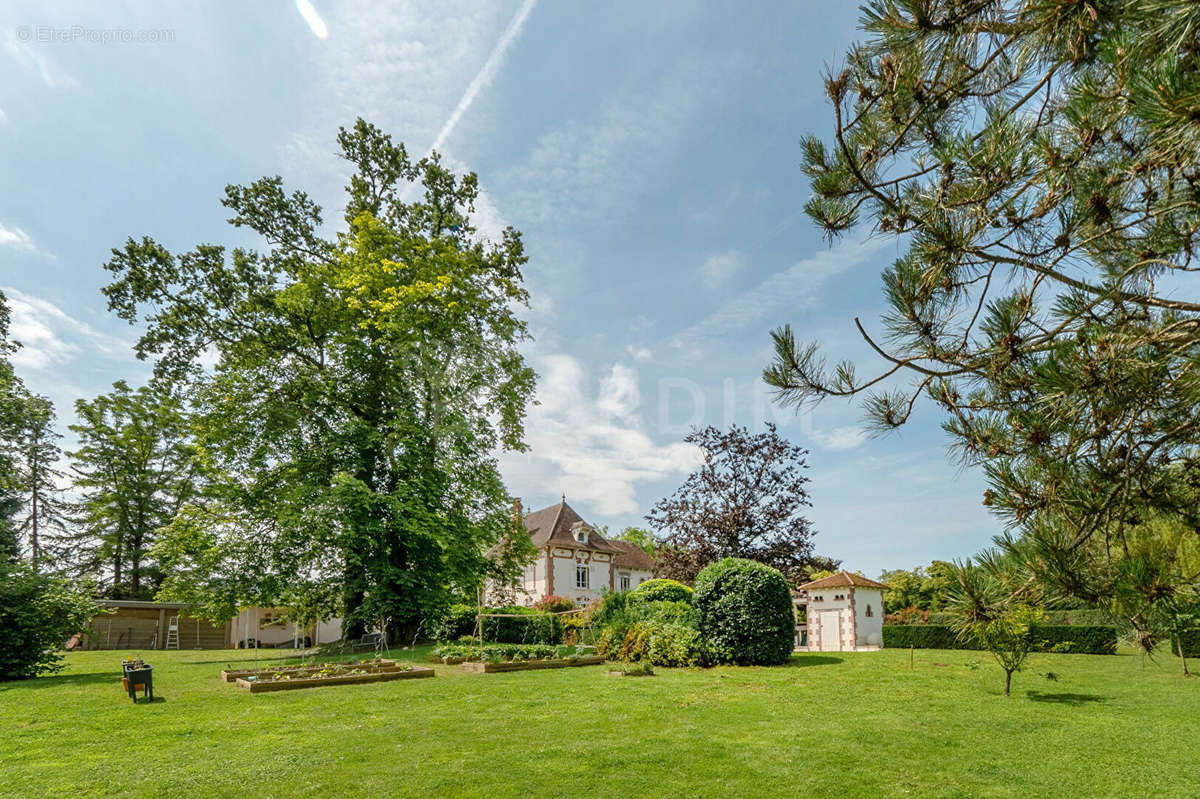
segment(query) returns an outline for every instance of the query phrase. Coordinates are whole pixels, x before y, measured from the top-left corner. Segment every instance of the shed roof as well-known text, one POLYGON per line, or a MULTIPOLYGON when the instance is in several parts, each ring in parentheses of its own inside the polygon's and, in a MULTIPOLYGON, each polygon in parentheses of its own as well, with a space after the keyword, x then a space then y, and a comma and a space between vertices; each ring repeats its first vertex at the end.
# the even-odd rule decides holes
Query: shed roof
POLYGON ((803 584, 799 588, 804 590, 840 587, 853 587, 868 588, 880 590, 888 590, 889 586, 883 583, 868 579, 860 575, 851 573, 844 570, 836 574, 803 584))

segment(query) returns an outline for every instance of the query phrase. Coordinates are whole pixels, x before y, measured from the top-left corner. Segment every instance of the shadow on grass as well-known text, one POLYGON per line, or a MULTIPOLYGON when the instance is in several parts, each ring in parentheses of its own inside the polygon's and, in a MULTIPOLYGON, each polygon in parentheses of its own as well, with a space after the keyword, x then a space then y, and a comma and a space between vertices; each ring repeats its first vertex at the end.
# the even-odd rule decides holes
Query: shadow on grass
POLYGON ((1080 706, 1092 703, 1102 703, 1107 701, 1109 697, 1093 694, 1067 693, 1046 693, 1026 690, 1026 695, 1031 701, 1061 704, 1071 706, 1080 706))
POLYGON ((839 664, 843 662, 842 658, 825 655, 817 655, 799 654, 791 657, 785 665, 791 667, 804 667, 839 664))
POLYGON ((108 671, 75 673, 50 675, 7 683, 0 684, 9 688, 33 688, 38 689, 55 688, 104 682, 113 682, 120 690, 122 673, 119 667, 108 671))

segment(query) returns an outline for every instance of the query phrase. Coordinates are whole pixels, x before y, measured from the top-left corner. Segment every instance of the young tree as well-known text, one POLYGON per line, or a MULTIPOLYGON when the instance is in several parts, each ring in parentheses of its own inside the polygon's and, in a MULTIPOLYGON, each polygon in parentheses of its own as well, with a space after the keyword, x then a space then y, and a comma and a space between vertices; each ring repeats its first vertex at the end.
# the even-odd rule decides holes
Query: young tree
POLYGON ((1042 599, 1035 583, 1027 578, 1008 558, 992 553, 985 553, 978 558, 978 563, 967 562, 953 567, 950 608, 954 616, 953 626, 960 638, 973 638, 992 654, 1005 673, 1004 697, 1010 695, 1012 674, 1019 670, 1036 644, 1034 626, 1045 621, 1042 599))
MULTIPOLYGON (((776 358, 764 376, 787 404, 863 394, 867 412, 881 430, 903 425, 922 394, 944 410, 954 450, 967 463, 983 467, 990 485, 983 502, 1015 529, 1037 536, 1044 563, 1077 564, 1081 552, 1098 540, 1113 560, 1124 558, 1127 530, 1149 509, 1182 508, 1191 498, 1177 487, 1200 482, 1200 415, 1200 303, 1188 289, 1200 220, 1200 118, 1194 113, 1200 66, 1191 45, 1200 26, 1200 4, 1170 1, 1139 3, 984 2, 875 0, 863 11, 867 40, 850 51, 846 68, 825 80, 834 115, 832 145, 810 136, 802 147, 814 193, 805 210, 832 237, 865 223, 878 235, 895 238, 903 253, 882 275, 888 310, 878 334, 856 319, 857 331, 885 363, 877 373, 860 378, 851 362, 827 370, 818 344, 800 344, 787 326, 775 332, 776 358), (1043 512, 1054 517, 1053 527, 1027 524, 1043 512)), ((1104 586, 1089 584, 1087 569, 1051 570, 1063 590, 1090 602, 1101 600, 1104 586)))
POLYGON ((81 492, 79 534, 62 541, 67 557, 82 573, 106 573, 111 596, 145 598, 153 595, 162 576, 157 565, 147 557, 158 529, 170 522, 183 505, 195 495, 201 468, 181 398, 158 382, 135 390, 118 380, 109 393, 75 403, 78 422, 69 427, 78 436, 79 448, 70 453, 75 485, 81 492))
POLYGON ((68 506, 62 495, 61 484, 66 476, 56 466, 62 454, 57 442, 62 437, 54 429, 55 418, 53 404, 44 397, 32 396, 27 399, 28 412, 16 446, 17 461, 16 472, 22 508, 16 520, 18 534, 28 540, 29 562, 35 572, 45 561, 53 564, 58 560, 54 545, 68 536, 68 506))
POLYGON ((229 479, 210 510, 230 523, 225 533, 254 540, 257 572, 229 576, 237 584, 300 575, 338 588, 350 638, 382 619, 391 630, 411 629, 441 608, 454 591, 469 591, 489 569, 486 553, 509 529, 509 501, 498 472, 496 452, 523 448, 523 418, 535 379, 517 347, 528 335, 517 313, 527 299, 520 270, 526 260, 520 235, 509 227, 495 241, 485 241, 471 224, 479 191, 475 175, 455 176, 434 155, 413 163, 404 147, 361 119, 337 138, 351 172, 342 233, 323 239, 321 210, 303 192, 285 193, 281 178, 264 178, 248 186, 228 186, 224 201, 233 225, 257 232, 269 246, 264 252, 204 245, 176 257, 151 239, 129 242, 106 264, 115 279, 104 291, 121 317, 146 322, 138 353, 156 358, 157 373, 196 376, 197 432, 202 446, 229 479), (200 357, 214 350, 219 360, 214 373, 197 375, 200 357))
POLYGON ((810 479, 804 475, 807 451, 783 439, 770 423, 761 435, 735 425, 725 432, 712 427, 694 431, 684 439, 704 452, 704 461, 670 497, 660 500, 645 519, 660 532, 662 544, 658 551, 658 575, 690 583, 706 565, 727 557, 755 560, 777 568, 794 582, 806 576, 813 565, 812 526, 801 510, 810 506, 806 486, 810 479))

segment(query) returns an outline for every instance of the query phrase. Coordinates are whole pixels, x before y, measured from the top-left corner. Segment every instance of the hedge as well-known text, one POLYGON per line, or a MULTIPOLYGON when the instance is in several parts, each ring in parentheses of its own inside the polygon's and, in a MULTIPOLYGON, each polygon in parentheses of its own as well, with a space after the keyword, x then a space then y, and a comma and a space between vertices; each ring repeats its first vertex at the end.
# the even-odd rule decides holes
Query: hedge
MULTIPOLYGON (((563 640, 563 623, 557 615, 517 606, 495 608, 484 608, 484 613, 498 613, 504 616, 484 616, 484 641, 498 643, 560 645, 563 640)), ((453 605, 435 627, 432 636, 439 641, 453 641, 475 635, 479 607, 472 605, 453 605)))
MULTIPOLYGON (((1115 654, 1118 636, 1117 628, 1109 626, 1059 625, 1037 625, 1033 631, 1035 639, 1039 642, 1033 651, 1093 654, 1115 654)), ((950 626, 929 624, 925 625, 883 625, 883 641, 884 647, 895 648, 950 649, 979 650, 983 648, 976 639, 960 640, 950 626)))
MULTIPOLYGON (((1185 657, 1200 657, 1200 628, 1183 632, 1182 637, 1184 653, 1185 657)), ((1171 653, 1178 656, 1178 637, 1172 634, 1171 641, 1171 653)))
MULTIPOLYGON (((1112 616, 1106 611, 1094 609, 1072 609, 1070 610, 1051 610, 1045 611, 1047 626, 1113 626, 1112 616)), ((927 621, 923 622, 933 625, 951 625, 955 614, 943 611, 934 611, 929 614, 927 621)))

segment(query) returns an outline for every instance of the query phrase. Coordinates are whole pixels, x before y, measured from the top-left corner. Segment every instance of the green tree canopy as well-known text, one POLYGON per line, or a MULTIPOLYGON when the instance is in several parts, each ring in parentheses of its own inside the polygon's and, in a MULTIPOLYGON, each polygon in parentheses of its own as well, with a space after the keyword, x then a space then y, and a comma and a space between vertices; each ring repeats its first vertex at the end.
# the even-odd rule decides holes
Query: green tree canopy
POLYGON ((159 528, 169 523, 196 492, 202 467, 191 439, 190 424, 179 394, 159 383, 132 389, 123 381, 117 381, 109 393, 75 403, 78 422, 69 427, 78 437, 79 447, 70 453, 75 486, 81 493, 76 529, 60 540, 60 558, 76 571, 89 576, 103 574, 108 594, 118 597, 151 598, 163 575, 149 554, 159 528))
POLYGON ((517 347, 528 335, 518 311, 527 300, 520 269, 526 260, 520 235, 509 227, 495 240, 485 240, 471 223, 479 190, 475 174, 457 176, 435 155, 413 162, 402 145, 362 120, 338 133, 341 154, 351 169, 342 231, 326 239, 321 209, 303 192, 286 193, 279 177, 225 189, 231 223, 260 235, 265 251, 204 245, 176 256, 151 239, 129 240, 106 265, 115 278, 104 291, 120 316, 147 324, 137 351, 155 359, 159 375, 196 375, 201 356, 215 351, 216 369, 195 377, 198 442, 224 476, 207 504, 189 511, 179 539, 217 552, 176 551, 173 564, 186 569, 193 560, 225 564, 228 590, 246 598, 300 583, 340 591, 349 636, 380 620, 393 629, 412 628, 441 609, 455 590, 471 594, 490 568, 485 553, 509 532, 509 504, 494 457, 500 449, 522 449, 524 413, 535 379, 517 347), (215 523, 195 524, 206 513, 215 523))

